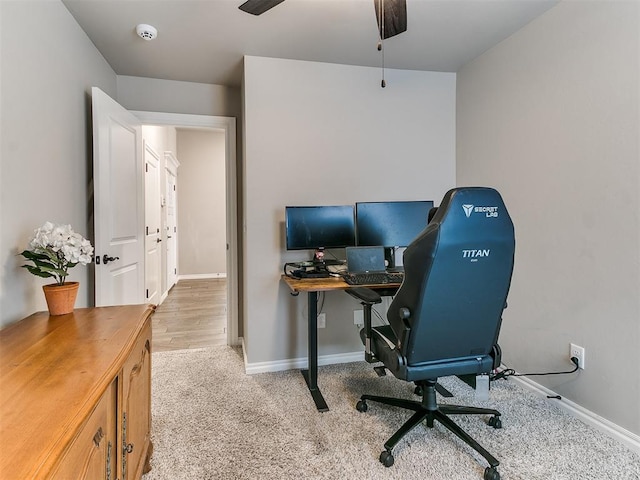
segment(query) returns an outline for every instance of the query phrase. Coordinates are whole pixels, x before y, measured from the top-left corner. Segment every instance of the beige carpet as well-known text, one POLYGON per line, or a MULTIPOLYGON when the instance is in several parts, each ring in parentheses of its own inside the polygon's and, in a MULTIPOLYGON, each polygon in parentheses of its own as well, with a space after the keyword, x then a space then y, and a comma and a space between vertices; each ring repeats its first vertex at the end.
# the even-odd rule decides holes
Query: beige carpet
MULTIPOLYGON (((387 469, 377 461, 384 443, 410 414, 406 411, 369 402, 369 412, 359 413, 354 407, 361 393, 367 393, 414 398, 412 386, 389 375, 380 379, 366 362, 319 367, 319 383, 330 408, 330 412, 317 412, 299 370, 245 376, 240 350, 227 347, 154 353, 152 359, 152 438, 155 446, 151 472, 143 480, 220 479, 394 479, 481 480, 486 463, 481 457, 438 424, 432 429, 419 425, 394 450, 395 464, 387 469)), ((474 391, 453 376, 440 382, 455 394, 454 400, 438 397, 439 401, 496 408, 502 412, 503 428, 497 431, 486 425, 482 417, 458 416, 454 419, 500 461, 499 471, 503 480, 640 480, 640 457, 606 436, 565 413, 551 401, 539 397, 508 380, 494 382, 488 402, 475 402, 474 391)))

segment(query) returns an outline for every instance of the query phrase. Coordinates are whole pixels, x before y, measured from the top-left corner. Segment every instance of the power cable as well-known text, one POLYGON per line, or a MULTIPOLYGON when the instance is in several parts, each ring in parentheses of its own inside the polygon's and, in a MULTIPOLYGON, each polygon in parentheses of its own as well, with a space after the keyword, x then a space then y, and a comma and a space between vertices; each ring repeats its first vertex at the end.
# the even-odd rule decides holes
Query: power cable
POLYGON ((514 369, 508 368, 497 373, 490 375, 490 381, 494 381, 511 376, 521 377, 519 376, 541 376, 552 375, 571 374, 576 372, 579 368, 579 362, 577 357, 571 357, 572 364, 573 362, 575 366, 574 370, 567 371, 555 372, 533 373, 517 373, 514 369))

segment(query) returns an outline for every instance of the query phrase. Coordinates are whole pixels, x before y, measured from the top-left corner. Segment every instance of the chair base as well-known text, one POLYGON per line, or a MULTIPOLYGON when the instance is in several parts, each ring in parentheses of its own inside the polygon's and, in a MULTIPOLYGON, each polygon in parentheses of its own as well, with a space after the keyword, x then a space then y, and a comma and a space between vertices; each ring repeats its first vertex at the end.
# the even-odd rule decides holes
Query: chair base
POLYGON ((457 436, 486 459, 489 465, 484 474, 485 480, 499 480, 500 476, 496 469, 500 462, 486 450, 474 439, 450 419, 448 415, 469 414, 474 415, 491 415, 488 424, 495 428, 501 428, 500 414, 497 410, 465 406, 451 405, 437 405, 435 394, 435 381, 426 381, 423 385, 423 398, 422 402, 395 398, 370 395, 362 395, 356 407, 358 411, 363 412, 368 410, 367 400, 411 410, 415 412, 400 428, 396 433, 385 442, 383 451, 379 460, 386 466, 391 466, 394 461, 391 451, 402 438, 420 423, 426 421, 426 425, 431 429, 434 425, 434 421, 437 421, 457 436))

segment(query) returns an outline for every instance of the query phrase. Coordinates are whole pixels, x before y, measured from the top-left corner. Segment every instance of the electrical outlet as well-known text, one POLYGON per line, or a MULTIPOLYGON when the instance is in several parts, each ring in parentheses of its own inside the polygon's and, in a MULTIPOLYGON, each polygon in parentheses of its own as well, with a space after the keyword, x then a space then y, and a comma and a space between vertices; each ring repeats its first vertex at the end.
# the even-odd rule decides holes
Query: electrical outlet
POLYGON ((326 313, 320 313, 317 317, 317 327, 318 329, 325 328, 326 326, 326 313))
POLYGON ((569 355, 570 359, 575 356, 578 360, 578 365, 580 369, 585 369, 585 348, 574 344, 570 344, 570 353, 569 355))
POLYGON ((354 320, 354 325, 361 327, 364 325, 364 319, 363 310, 354 310, 353 314, 354 320))

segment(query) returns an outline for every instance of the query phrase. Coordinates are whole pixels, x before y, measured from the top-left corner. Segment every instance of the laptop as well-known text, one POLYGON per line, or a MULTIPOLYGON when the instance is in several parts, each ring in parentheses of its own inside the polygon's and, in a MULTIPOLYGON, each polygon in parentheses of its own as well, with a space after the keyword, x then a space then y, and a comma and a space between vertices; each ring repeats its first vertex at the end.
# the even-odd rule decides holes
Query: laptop
POLYGON ((384 252, 384 247, 347 247, 347 271, 342 278, 350 285, 378 285, 397 284, 402 283, 403 273, 390 273, 385 269, 384 252))
POLYGON ((351 285, 373 285, 396 284, 401 283, 403 278, 402 273, 391 273, 386 270, 384 247, 380 246, 363 246, 359 247, 346 247, 347 273, 342 276, 345 282, 351 285))
POLYGON ((386 272, 384 247, 380 246, 359 246, 357 247, 346 247, 346 252, 347 272, 348 274, 386 272))

